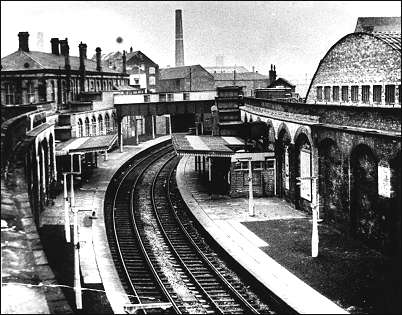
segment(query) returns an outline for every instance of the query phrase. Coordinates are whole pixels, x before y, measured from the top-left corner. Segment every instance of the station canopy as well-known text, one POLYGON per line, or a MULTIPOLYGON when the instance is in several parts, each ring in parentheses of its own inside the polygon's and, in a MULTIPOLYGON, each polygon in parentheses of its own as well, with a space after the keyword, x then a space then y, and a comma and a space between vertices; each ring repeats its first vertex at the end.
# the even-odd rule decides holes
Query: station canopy
POLYGON ((217 157, 230 157, 235 153, 236 149, 244 149, 244 140, 238 137, 228 136, 215 136, 203 135, 197 136, 193 135, 179 134, 172 134, 172 142, 177 155, 181 156, 190 155, 194 156, 217 157))
POLYGON ((71 154, 81 154, 109 150, 117 139, 117 134, 110 134, 112 135, 95 136, 91 137, 87 137, 73 138, 63 142, 56 143, 56 156, 59 156, 71 154))

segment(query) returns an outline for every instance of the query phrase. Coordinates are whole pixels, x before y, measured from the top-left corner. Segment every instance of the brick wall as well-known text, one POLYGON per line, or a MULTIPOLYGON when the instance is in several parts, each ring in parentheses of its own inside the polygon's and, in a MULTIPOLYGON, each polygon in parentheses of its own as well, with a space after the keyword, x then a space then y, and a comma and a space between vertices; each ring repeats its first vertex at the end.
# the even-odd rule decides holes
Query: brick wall
MULTIPOLYGON (((383 105, 385 105, 384 98, 385 84, 390 84, 401 85, 401 53, 379 39, 367 34, 354 34, 342 38, 335 46, 331 48, 327 54, 321 61, 311 85, 311 87, 306 99, 306 103, 315 103, 317 100, 316 86, 331 86, 331 98, 330 102, 333 102, 332 93, 332 86, 349 86, 349 97, 348 104, 352 104, 350 97, 350 85, 359 85, 359 100, 356 104, 362 105, 361 96, 362 91, 361 85, 371 85, 371 95, 370 99, 372 104, 372 85, 383 85, 382 94, 383 105)), ((396 89, 396 101, 398 104, 398 89, 396 89)))

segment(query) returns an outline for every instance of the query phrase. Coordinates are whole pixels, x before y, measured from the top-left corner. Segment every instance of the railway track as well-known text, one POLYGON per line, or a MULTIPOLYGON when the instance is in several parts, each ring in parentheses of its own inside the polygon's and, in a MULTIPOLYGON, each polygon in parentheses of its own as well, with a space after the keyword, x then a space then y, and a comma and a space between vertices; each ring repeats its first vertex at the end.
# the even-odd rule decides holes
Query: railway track
POLYGON ((175 182, 172 175, 179 160, 173 151, 172 146, 168 145, 153 152, 148 156, 136 157, 120 169, 107 193, 108 200, 105 204, 105 215, 111 252, 124 287, 133 304, 162 303, 170 303, 172 307, 167 310, 173 313, 213 313, 220 314, 243 313, 275 313, 271 308, 260 301, 219 258, 219 253, 211 249, 193 223, 191 216, 186 213, 175 188, 170 188, 175 182))

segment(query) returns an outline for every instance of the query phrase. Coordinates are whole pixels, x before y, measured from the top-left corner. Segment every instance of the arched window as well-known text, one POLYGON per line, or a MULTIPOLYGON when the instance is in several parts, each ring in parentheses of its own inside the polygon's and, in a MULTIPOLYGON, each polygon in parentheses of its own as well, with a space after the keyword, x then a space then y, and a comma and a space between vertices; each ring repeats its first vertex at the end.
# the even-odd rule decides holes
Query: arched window
POLYGON ((83 137, 84 136, 83 133, 83 124, 81 119, 82 118, 78 119, 78 132, 77 136, 79 137, 83 137))
POLYGON ((105 128, 106 134, 109 134, 110 132, 111 127, 110 124, 110 118, 108 113, 106 113, 105 118, 105 128))
POLYGON ((112 116, 112 129, 113 133, 115 131, 117 127, 116 115, 113 111, 112 116))
POLYGON ((99 114, 98 119, 99 130, 99 134, 102 135, 104 134, 103 121, 102 115, 99 114))
POLYGON ((54 101, 55 101, 55 84, 54 80, 51 80, 51 100, 54 101))
POLYGON ((94 136, 98 135, 97 134, 96 121, 96 119, 94 115, 92 118, 92 131, 91 135, 94 136))
POLYGON ((90 123, 88 117, 85 119, 85 136, 90 136, 90 123))
POLYGON ((99 81, 96 81, 97 91, 100 91, 101 90, 100 83, 99 81))

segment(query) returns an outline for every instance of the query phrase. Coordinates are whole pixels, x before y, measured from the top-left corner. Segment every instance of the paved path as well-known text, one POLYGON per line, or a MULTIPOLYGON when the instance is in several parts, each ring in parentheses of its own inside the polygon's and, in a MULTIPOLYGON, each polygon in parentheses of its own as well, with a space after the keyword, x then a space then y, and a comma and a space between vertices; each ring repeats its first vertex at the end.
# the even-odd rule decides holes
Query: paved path
MULTIPOLYGON (((90 227, 84 227, 85 217, 92 213, 86 212, 79 213, 79 219, 80 229, 79 233, 80 245, 80 257, 81 273, 85 284, 93 284, 102 283, 111 306, 114 312, 118 314, 125 313, 123 306, 130 303, 120 282, 109 248, 106 232, 103 213, 103 208, 105 193, 108 185, 113 175, 121 165, 134 155, 147 148, 170 138, 170 136, 164 136, 141 143, 137 146, 124 146, 124 153, 117 151, 108 154, 108 160, 104 161, 103 157, 98 156, 98 167, 94 169, 89 181, 85 183, 79 188, 75 188, 75 206, 85 209, 95 210, 98 219, 92 220, 94 224, 90 227)), ((60 194, 55 201, 55 205, 45 210, 42 215, 41 221, 41 225, 49 224, 52 225, 64 225, 64 203, 63 194, 60 194)), ((70 214, 70 222, 73 223, 73 216, 70 214)))
POLYGON ((283 267, 262 251, 259 247, 270 246, 240 223, 250 221, 263 221, 274 219, 305 218, 304 214, 290 207, 287 203, 276 198, 256 198, 255 217, 248 216, 248 201, 244 198, 231 199, 227 198, 212 200, 201 184, 198 173, 194 172, 194 157, 183 157, 178 166, 176 176, 178 187, 185 201, 194 215, 218 243, 237 261, 263 284, 299 313, 319 314, 328 313, 347 313, 346 311, 306 284, 283 267))

